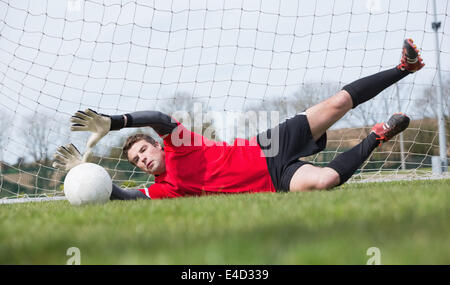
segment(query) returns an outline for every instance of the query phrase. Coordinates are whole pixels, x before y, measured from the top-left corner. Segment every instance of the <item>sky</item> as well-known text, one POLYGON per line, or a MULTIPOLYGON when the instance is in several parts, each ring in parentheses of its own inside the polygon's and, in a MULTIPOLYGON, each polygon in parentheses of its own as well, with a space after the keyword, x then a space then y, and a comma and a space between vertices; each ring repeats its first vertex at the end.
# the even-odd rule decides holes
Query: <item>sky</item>
MULTIPOLYGON (((424 114, 414 106, 414 102, 427 87, 439 85, 436 75, 436 43, 431 24, 434 20, 433 0, 401 1, 376 0, 360 1, 336 0, 278 1, 236 0, 219 1, 185 0, 122 1, 0 0, 0 109, 5 123, 1 143, 3 160, 13 163, 27 152, 29 137, 22 135, 30 129, 29 118, 47 117, 49 131, 47 141, 51 149, 69 142, 75 142, 82 150, 87 134, 72 134, 68 131, 70 117, 75 111, 90 108, 106 114, 120 114, 141 110, 160 110, 179 93, 189 94, 195 101, 202 102, 203 112, 215 112, 217 126, 224 140, 230 140, 225 134, 231 121, 229 112, 241 112, 258 103, 275 98, 289 98, 306 84, 322 85, 328 83, 342 86, 356 79, 395 66, 399 60, 403 38, 412 38, 421 49, 426 66, 423 70, 401 81, 400 101, 392 87, 367 105, 367 110, 378 117, 386 116, 395 105, 418 119, 424 114)), ((438 21, 442 23, 438 33, 442 76, 447 79, 450 75, 450 57, 449 2, 442 0, 436 0, 438 21)), ((95 150, 99 153, 107 146, 113 145, 125 132, 109 134, 95 150)), ((335 128, 356 126, 355 117, 350 113, 335 128)))

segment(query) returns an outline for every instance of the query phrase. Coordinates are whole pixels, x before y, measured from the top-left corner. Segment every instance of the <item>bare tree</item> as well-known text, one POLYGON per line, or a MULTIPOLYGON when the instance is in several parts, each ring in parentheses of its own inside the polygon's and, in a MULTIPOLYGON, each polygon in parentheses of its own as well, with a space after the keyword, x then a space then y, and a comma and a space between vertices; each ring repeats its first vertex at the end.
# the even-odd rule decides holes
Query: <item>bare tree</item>
POLYGON ((205 116, 207 110, 204 109, 204 105, 202 101, 198 100, 187 93, 175 93, 173 98, 164 101, 163 105, 161 107, 161 111, 169 115, 174 117, 182 123, 186 127, 192 131, 205 136, 210 139, 216 139, 216 134, 213 125, 212 118, 208 116, 205 116))
POLYGON ((301 86, 301 88, 292 95, 292 102, 291 102, 295 109, 296 113, 303 111, 312 106, 332 96, 339 90, 339 85, 332 83, 318 83, 314 84, 312 83, 308 83, 301 86))
MULTIPOLYGON (((438 86, 433 85, 426 88, 418 99, 414 101, 414 105, 418 112, 423 114, 423 117, 437 118, 437 90, 438 86)), ((442 90, 444 109, 444 116, 448 118, 449 117, 450 83, 450 78, 446 78, 448 79, 443 82, 442 90)))
POLYGON ((52 121, 49 117, 41 114, 35 114, 30 116, 25 119, 25 129, 23 130, 23 134, 25 137, 25 145, 27 149, 28 154, 33 158, 34 162, 36 162, 44 164, 48 164, 50 156, 49 139, 50 131, 50 125, 52 121))
POLYGON ((245 111, 259 111, 278 112, 280 122, 289 117, 295 114, 303 111, 336 93, 337 85, 329 83, 319 84, 308 83, 302 85, 298 90, 289 96, 281 97, 274 97, 263 101, 256 105, 250 107, 245 111))
POLYGON ((359 104, 356 108, 351 110, 351 115, 357 118, 352 120, 351 119, 350 125, 355 127, 358 126, 369 126, 374 124, 377 120, 376 114, 373 112, 373 108, 369 101, 364 104, 359 104))
POLYGON ((271 128, 293 115, 304 111, 315 104, 328 97, 334 94, 337 88, 332 84, 318 84, 308 83, 303 85, 295 92, 287 96, 274 96, 263 100, 256 104, 247 106, 244 114, 237 118, 238 122, 238 136, 244 134, 244 137, 248 139, 259 133, 264 132, 267 128, 271 128))
POLYGON ((7 143, 7 136, 4 134, 8 134, 8 130, 10 127, 11 120, 10 120, 9 116, 5 113, 1 112, 0 115, 0 128, 2 131, 0 135, 0 170, 4 169, 3 168, 3 162, 5 145, 3 145, 7 143))

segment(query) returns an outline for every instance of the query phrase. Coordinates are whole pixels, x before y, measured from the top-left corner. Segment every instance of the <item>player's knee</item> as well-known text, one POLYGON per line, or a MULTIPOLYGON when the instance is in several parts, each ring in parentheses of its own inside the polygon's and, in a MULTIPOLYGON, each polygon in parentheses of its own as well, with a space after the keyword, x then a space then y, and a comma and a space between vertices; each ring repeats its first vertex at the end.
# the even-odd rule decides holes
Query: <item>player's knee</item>
POLYGON ((346 110, 350 108, 351 109, 353 105, 352 99, 350 95, 347 91, 343 90, 342 90, 335 95, 333 99, 333 107, 340 110, 346 110))
POLYGON ((322 190, 329 189, 334 187, 339 184, 339 175, 333 169, 316 167, 307 165, 302 168, 303 172, 297 172, 292 179, 290 185, 290 191, 299 191, 322 190))
POLYGON ((317 181, 316 185, 316 189, 329 189, 334 187, 339 184, 339 175, 334 171, 330 171, 326 169, 323 169, 322 174, 318 180, 317 181))

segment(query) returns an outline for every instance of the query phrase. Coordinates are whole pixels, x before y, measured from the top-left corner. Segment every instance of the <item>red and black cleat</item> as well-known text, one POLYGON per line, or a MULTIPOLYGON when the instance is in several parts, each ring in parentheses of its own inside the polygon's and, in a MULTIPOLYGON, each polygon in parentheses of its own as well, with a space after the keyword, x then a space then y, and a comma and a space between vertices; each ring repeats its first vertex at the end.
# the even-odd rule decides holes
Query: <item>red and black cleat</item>
POLYGON ((371 131, 377 135, 377 139, 380 143, 389 141, 393 137, 403 131, 408 127, 410 120, 408 116, 402 113, 396 113, 385 123, 379 123, 374 126, 371 131))
POLYGON ((420 55, 416 45, 414 44, 412 39, 405 39, 403 45, 401 63, 396 67, 401 70, 406 70, 412 73, 413 73, 419 70, 425 65, 420 55))

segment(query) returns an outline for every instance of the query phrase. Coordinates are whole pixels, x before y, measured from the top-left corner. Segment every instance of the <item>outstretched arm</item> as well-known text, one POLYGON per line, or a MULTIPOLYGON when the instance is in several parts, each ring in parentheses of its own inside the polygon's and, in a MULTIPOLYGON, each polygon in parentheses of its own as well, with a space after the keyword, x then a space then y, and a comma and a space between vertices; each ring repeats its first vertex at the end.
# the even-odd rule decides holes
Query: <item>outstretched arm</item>
POLYGON ((100 114, 90 109, 83 111, 78 111, 72 116, 70 121, 72 122, 71 131, 88 131, 93 132, 87 143, 87 146, 90 150, 95 144, 110 131, 115 130, 119 130, 123 128, 151 127, 161 136, 169 134, 179 125, 170 116, 158 111, 140 111, 119 115, 111 115, 100 114))
POLYGON ((111 116, 98 113, 90 109, 83 111, 78 111, 71 117, 70 121, 72 122, 71 131, 88 131, 92 132, 86 144, 87 148, 83 157, 84 161, 88 159, 92 152, 93 147, 111 130, 119 130, 123 128, 140 127, 152 127, 161 137, 169 134, 179 125, 170 116, 158 111, 139 111, 122 115, 113 115, 111 116))
POLYGON ((122 128, 149 127, 153 128, 157 133, 161 136, 169 134, 177 127, 177 123, 169 116, 161 112, 157 111, 139 111, 135 112, 122 115, 116 115, 110 116, 111 120, 111 126, 110 130, 118 130, 122 128))

